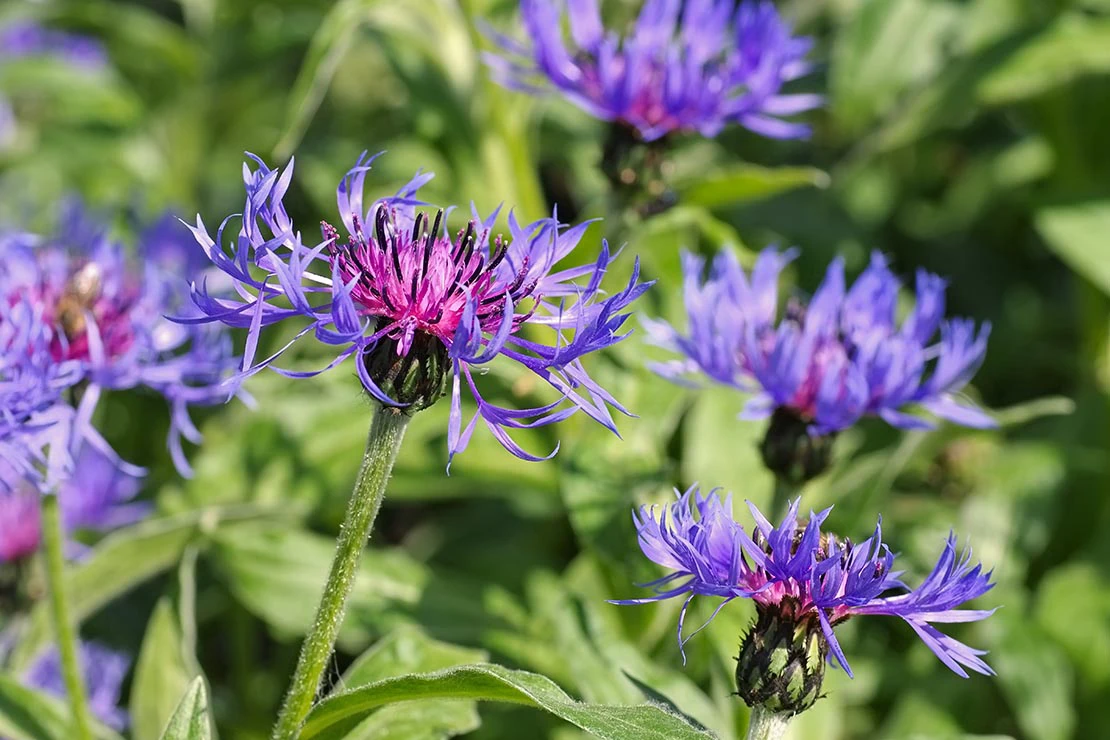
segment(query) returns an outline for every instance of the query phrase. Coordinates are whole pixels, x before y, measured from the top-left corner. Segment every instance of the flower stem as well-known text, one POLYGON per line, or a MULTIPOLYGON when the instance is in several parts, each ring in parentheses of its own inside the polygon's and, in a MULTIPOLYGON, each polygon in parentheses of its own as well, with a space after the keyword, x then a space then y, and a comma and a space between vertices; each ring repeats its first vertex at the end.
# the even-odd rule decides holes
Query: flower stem
POLYGON ((65 539, 56 494, 46 494, 42 501, 42 534, 45 551, 52 617, 63 678, 72 715, 74 737, 80 740, 91 740, 91 722, 78 655, 76 630, 70 614, 65 591, 64 574, 65 560, 63 552, 65 539))
POLYGON ((790 501, 799 495, 802 487, 794 484, 787 480, 782 476, 776 475, 775 479, 771 511, 772 515, 772 521, 778 522, 788 509, 790 501))
POLYGON ((296 738, 316 696, 323 673, 330 659, 343 618, 347 599, 353 587, 362 553, 384 497, 385 489, 410 417, 396 409, 380 406, 375 411, 360 470, 338 538, 336 552, 314 622, 304 642, 293 678, 273 732, 273 740, 292 740, 296 738))
POLYGON ((773 712, 761 706, 754 706, 751 711, 748 731, 745 740, 780 740, 784 737, 790 718, 789 713, 779 713, 773 712))

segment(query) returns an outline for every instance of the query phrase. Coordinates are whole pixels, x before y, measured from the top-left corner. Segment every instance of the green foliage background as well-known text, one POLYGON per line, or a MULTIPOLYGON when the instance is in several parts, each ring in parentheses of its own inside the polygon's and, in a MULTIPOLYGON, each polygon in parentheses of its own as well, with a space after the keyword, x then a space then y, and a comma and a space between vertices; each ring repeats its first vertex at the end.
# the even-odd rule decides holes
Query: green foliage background
MULTIPOLYGON (((1110 727, 1110 444, 1108 327, 1110 282, 1110 4, 1101 0, 797 0, 782 7, 817 43, 818 72, 804 84, 829 96, 811 142, 773 143, 733 128, 714 141, 682 140, 671 153, 678 206, 651 220, 608 218, 586 236, 587 249, 607 236, 641 257, 656 286, 640 307, 647 315, 680 318, 679 247, 710 253, 727 243, 747 260, 765 243, 796 244, 803 250, 788 280, 811 292, 835 253, 857 272, 878 247, 907 278, 920 266, 950 277, 950 312, 993 322, 990 352, 974 388, 1003 424, 991 434, 954 428, 905 434, 868 422, 840 437, 836 466, 804 492, 809 507, 836 505, 829 524, 844 536, 865 536, 878 514, 914 578, 925 574, 950 528, 970 540, 999 583, 982 602, 1004 607, 985 623, 953 626, 958 637, 988 650, 999 677, 954 677, 898 620, 857 620, 844 625, 842 640, 858 677, 830 670, 825 699, 794 723, 794 738, 1094 738, 1110 727)), ((631 706, 659 701, 724 739, 743 737, 748 712, 730 693, 732 657, 752 610, 735 602, 693 643, 683 667, 673 637, 678 604, 616 608, 605 601, 639 594, 633 584, 658 576, 639 556, 628 515, 632 504, 667 500, 673 486, 722 486, 765 506, 772 487, 754 449, 763 428, 735 420, 744 399, 714 388, 688 392, 653 377, 642 365, 657 354, 634 337, 590 366, 640 418, 621 420, 622 441, 580 419, 520 437, 534 451, 563 447, 551 464, 519 463, 482 434, 445 475, 445 403, 414 420, 360 577, 330 681, 362 697, 340 707, 345 725, 314 714, 321 737, 429 739, 463 735, 486 739, 648 736, 617 728, 625 713, 652 712, 660 737, 706 736, 667 712, 631 706), (573 700, 632 707, 594 714, 573 700), (434 680, 396 677, 464 665, 434 680)), ((0 214, 49 224, 59 197, 74 192, 118 214, 121 235, 167 206, 213 225, 242 206, 240 167, 245 149, 275 162, 297 153, 297 173, 288 203, 305 228, 334 212, 334 185, 362 150, 386 150, 368 181, 375 195, 392 192, 419 167, 436 172, 429 200, 488 208, 504 201, 529 220, 548 213, 555 198, 564 220, 606 215, 605 183, 596 168, 605 127, 556 98, 536 100, 492 85, 481 66, 479 19, 519 34, 509 0, 198 0, 9 2, 0 20, 27 15, 104 40, 113 69, 85 74, 40 59, 0 67, 0 90, 16 107, 19 131, 0 154, 0 214)), ((206 415, 194 480, 179 480, 163 452, 164 412, 154 398, 113 397, 100 425, 129 458, 149 465, 157 518, 107 537, 71 575, 84 632, 137 656, 126 694, 135 740, 175 737, 208 737, 207 710, 223 739, 265 738, 318 596, 370 417, 349 368, 308 382, 261 375, 250 384, 258 408, 233 405, 206 415)), ((64 707, 20 689, 11 676, 0 679, 0 735, 64 738, 64 707)), ((496 364, 482 381, 509 404, 536 401, 536 385, 496 364)), ((46 614, 35 611, 13 656, 12 677, 49 638, 46 614)), ((319 367, 325 355, 305 346, 296 362, 319 367)), ((634 13, 634 2, 609 1, 614 19, 634 13)))

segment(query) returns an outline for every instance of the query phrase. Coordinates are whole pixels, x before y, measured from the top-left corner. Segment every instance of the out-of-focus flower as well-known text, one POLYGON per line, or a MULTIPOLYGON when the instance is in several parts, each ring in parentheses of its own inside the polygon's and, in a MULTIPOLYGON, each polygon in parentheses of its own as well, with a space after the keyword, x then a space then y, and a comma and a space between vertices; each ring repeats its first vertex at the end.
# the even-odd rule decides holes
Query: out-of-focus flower
MULTIPOLYGON (((140 490, 141 479, 131 474, 93 447, 86 444, 77 456, 73 469, 58 487, 57 493, 64 530, 69 533, 85 530, 104 532, 136 522, 146 516, 151 509, 148 503, 131 501, 140 490)), ((40 499, 41 491, 32 478, 16 476, 10 466, 0 462, 0 477, 11 484, 0 488, 0 563, 18 560, 38 550, 41 539, 40 499)), ((69 549, 71 556, 82 549, 75 543, 71 543, 69 549)))
MULTIPOLYGON (((118 706, 123 683, 130 666, 130 658, 126 655, 96 643, 86 642, 79 645, 79 653, 89 708, 92 714, 105 725, 117 730, 124 730, 129 722, 128 713, 118 706)), ((58 652, 53 648, 37 660, 28 671, 24 679, 26 685, 60 697, 67 695, 58 652)))
POLYGON ((94 38, 45 27, 31 20, 22 20, 0 27, 0 61, 39 56, 56 58, 76 67, 87 69, 97 69, 107 65, 108 57, 103 44, 94 38))
POLYGON ((875 252, 868 268, 846 290, 843 260, 837 257, 829 266, 826 277, 808 304, 791 299, 778 320, 778 275, 796 253, 767 248, 759 256, 749 276, 728 249, 718 254, 706 276, 704 259, 687 253, 683 258, 684 294, 689 324, 685 334, 662 322, 646 322, 652 342, 682 354, 682 359, 654 366, 664 376, 679 381, 698 374, 755 395, 746 403, 741 418, 758 419, 774 414, 772 425, 791 433, 799 425, 813 435, 833 434, 854 424, 864 415, 877 415, 895 427, 906 429, 932 428, 928 420, 904 412, 914 404, 940 417, 970 427, 986 428, 996 425, 990 417, 957 396, 984 360, 990 327, 986 322, 978 329, 970 319, 944 319, 946 281, 921 269, 917 273, 917 304, 899 327, 895 320, 900 281, 891 273, 883 256, 875 252))
MULTIPOLYGON (((190 406, 222 404, 230 395, 223 383, 238 366, 227 333, 215 327, 184 326, 165 317, 191 311, 188 280, 196 275, 181 271, 195 262, 184 259, 167 263, 171 251, 163 239, 148 252, 147 244, 140 244, 138 260, 129 261, 122 246, 112 241, 75 206, 64 213, 59 234, 46 238, 28 234, 8 235, 4 243, 4 260, 0 267, 0 304, 27 301, 47 328, 48 358, 57 366, 77 367, 82 386, 75 420, 83 435, 98 439, 88 422, 102 391, 146 387, 163 395, 171 405, 170 451, 180 471, 190 471, 180 439, 200 440, 189 414, 190 406)), ((179 247, 193 247, 183 226, 179 247)), ((107 444, 96 444, 108 454, 107 444)))
MULTIPOLYGON (((363 156, 338 185, 339 216, 348 235, 345 240, 331 224, 323 223, 323 241, 313 247, 303 244, 282 203, 294 169, 272 170, 255 157, 258 169, 243 168, 247 197, 238 237, 226 252, 223 222, 213 241, 199 217, 194 233, 215 264, 234 280, 240 301, 211 296, 203 283, 195 287, 194 299, 207 320, 249 329, 243 377, 270 366, 294 342, 310 332, 338 352, 326 370, 354 355, 362 385, 379 403, 413 412, 435 403, 452 379, 448 443, 450 456, 464 450, 480 417, 505 448, 524 460, 539 460, 516 444, 505 430, 551 424, 580 410, 612 430, 615 426, 607 405, 623 408, 584 371, 581 356, 612 345, 628 335, 617 333, 629 314, 620 313, 648 287, 638 280, 638 265, 625 289, 606 297, 599 284, 614 257, 605 241, 595 263, 556 271, 554 267, 576 247, 589 223, 567 228, 554 217, 522 226, 509 214, 510 239, 490 236, 497 213, 484 220, 476 214, 452 237, 444 223, 449 211, 420 212, 417 192, 433 175, 418 175, 395 196, 374 202, 364 213, 363 186, 373 158, 363 156), (501 408, 485 400, 477 389, 473 369, 500 356, 516 361, 553 386, 562 397, 547 406, 524 409, 501 408), (254 358, 262 328, 292 317, 307 322, 294 339, 268 358, 254 358), (477 414, 464 425, 461 402, 463 382, 477 403, 477 414), (526 325, 548 328, 554 336, 548 345, 521 330, 526 325)), ((307 377, 323 371, 298 373, 273 368, 290 377, 307 377)))
POLYGON ((759 0, 737 3, 733 0, 646 0, 634 28, 626 37, 603 27, 597 0, 521 0, 520 8, 529 41, 523 43, 495 33, 496 39, 506 56, 485 55, 497 81, 514 89, 537 92, 550 85, 572 102, 600 119, 621 123, 637 131, 644 140, 651 141, 677 131, 694 131, 711 138, 731 122, 765 136, 784 139, 808 137, 809 127, 783 118, 817 107, 822 99, 815 95, 782 93, 783 84, 807 73, 812 66, 804 59, 813 42, 808 38, 795 36, 770 1, 759 0), (564 44, 564 15, 570 29, 571 49, 564 44))
MULTIPOLYGON (((703 497, 694 486, 661 512, 645 505, 634 518, 641 550, 651 560, 676 572, 647 585, 657 592, 650 597, 614 602, 622 604, 646 603, 685 595, 686 599, 678 625, 680 647, 683 643, 683 619, 690 601, 697 595, 723 598, 718 610, 735 598, 752 598, 761 617, 790 625, 789 634, 801 637, 809 630, 818 636, 820 652, 853 675, 832 628, 854 616, 887 615, 902 618, 946 666, 964 678, 969 670, 992 676, 993 670, 979 657, 985 654, 941 633, 932 623, 958 623, 986 619, 994 610, 966 610, 958 607, 992 589, 991 574, 972 564, 970 551, 958 554, 956 536, 950 535, 932 573, 916 588, 907 588, 894 568, 894 556, 883 542, 878 524, 872 536, 856 545, 819 530, 830 509, 811 515, 806 523, 798 522, 799 499, 793 502, 780 525, 774 527, 753 504, 748 503, 755 525, 750 534, 733 518, 731 496, 722 501, 716 490, 703 497)), ((763 665, 766 655, 756 655, 742 645, 738 676, 741 692, 768 688, 747 674, 763 665)), ((803 656, 812 657, 812 645, 798 645, 803 656)), ((816 699, 808 693, 797 700, 816 699)))

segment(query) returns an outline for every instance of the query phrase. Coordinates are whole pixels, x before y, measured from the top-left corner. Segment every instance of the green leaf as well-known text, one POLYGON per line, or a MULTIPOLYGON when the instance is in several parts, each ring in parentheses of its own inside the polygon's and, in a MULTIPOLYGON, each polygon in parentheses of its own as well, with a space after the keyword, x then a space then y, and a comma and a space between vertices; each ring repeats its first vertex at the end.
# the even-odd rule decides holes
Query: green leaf
POLYGON ((1110 19, 1095 19, 1077 14, 1063 16, 1035 38, 1024 45, 1003 64, 992 71, 979 85, 979 100, 988 105, 1006 104, 1043 94, 1055 88, 1067 85, 1082 76, 1110 73, 1110 19))
POLYGON ((834 35, 830 79, 831 109, 840 128, 847 132, 857 132, 891 109, 906 90, 935 74, 943 62, 943 46, 958 15, 955 7, 947 3, 918 0, 893 0, 886 2, 860 3, 842 30, 834 35))
POLYGON ((288 159, 296 149, 324 98, 339 66, 362 28, 369 10, 378 4, 378 0, 340 0, 333 4, 314 34, 304 61, 288 97, 288 117, 280 140, 275 149, 275 156, 280 162, 288 159))
MULTIPOLYGON (((118 531, 108 536, 82 561, 66 572, 65 587, 70 597, 73 619, 82 621, 112 600, 149 578, 173 566, 191 541, 219 528, 223 522, 248 520, 288 513, 279 509, 247 505, 214 507, 177 516, 150 520, 118 531)), ((14 648, 9 665, 16 671, 26 668, 34 658, 50 641, 52 635, 48 604, 44 600, 32 611, 18 645, 14 648)))
POLYGON ((174 711, 179 699, 200 672, 193 656, 186 653, 181 629, 172 603, 167 597, 158 602, 148 625, 136 666, 130 703, 134 740, 158 739, 174 711))
MULTIPOLYGON (((0 675, 0 736, 12 740, 71 740, 72 730, 69 708, 62 700, 25 687, 9 676, 0 675)), ((94 734, 98 740, 120 740, 120 735, 94 721, 94 734)))
POLYGON ((750 164, 741 164, 717 173, 713 173, 676 188, 680 201, 686 204, 708 207, 734 206, 764 199, 805 186, 827 187, 830 178, 823 171, 809 167, 785 167, 771 168, 750 164))
MULTIPOLYGON (((339 686, 358 687, 409 673, 435 671, 486 659, 485 652, 431 639, 415 627, 401 626, 379 641, 356 661, 340 680, 339 686)), ((353 727, 344 737, 348 740, 363 738, 378 740, 445 740, 477 729, 480 723, 475 701, 433 700, 397 704, 381 708, 353 727)))
POLYGON ((475 664, 427 674, 415 674, 385 680, 326 699, 312 711, 302 731, 301 740, 316 738, 335 740, 343 736, 336 732, 341 725, 352 718, 365 716, 374 709, 397 702, 434 698, 505 702, 543 709, 598 737, 609 740, 704 740, 715 737, 707 731, 696 728, 658 705, 614 706, 584 704, 573 699, 549 679, 540 675, 489 664, 475 664))
POLYGON ((161 736, 161 740, 210 740, 212 736, 210 719, 208 714, 209 704, 204 679, 198 676, 189 685, 169 720, 161 736))
POLYGON ((1110 294, 1110 239, 1105 235, 1110 234, 1110 199, 1083 201, 1045 208, 1037 212, 1035 218, 1036 226, 1048 245, 1056 255, 1080 275, 1091 282, 1106 294, 1110 294))
MULTIPOLYGON (((290 638, 303 634, 312 621, 334 552, 334 539, 283 526, 259 526, 251 524, 216 533, 213 560, 238 600, 266 622, 282 637, 290 638)), ((364 647, 372 637, 398 625, 418 621, 434 634, 452 639, 476 639, 490 622, 473 597, 476 586, 452 579, 441 579, 401 550, 369 549, 363 555, 362 564, 348 603, 348 615, 339 636, 339 645, 350 650, 364 647)))
POLYGON ((1008 614, 997 615, 993 618, 1001 620, 993 627, 1005 626, 1004 635, 992 655, 1000 686, 1025 734, 1043 740, 1066 740, 1072 737, 1076 724, 1074 677, 1065 655, 1039 627, 1025 616, 1015 611, 1012 616, 1008 614))

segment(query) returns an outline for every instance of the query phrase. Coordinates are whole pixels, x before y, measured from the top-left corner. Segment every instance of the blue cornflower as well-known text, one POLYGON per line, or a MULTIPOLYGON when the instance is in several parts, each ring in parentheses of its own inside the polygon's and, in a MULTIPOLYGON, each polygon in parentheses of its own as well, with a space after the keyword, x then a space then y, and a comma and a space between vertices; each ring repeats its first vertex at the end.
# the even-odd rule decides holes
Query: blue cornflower
MULTIPOLYGON (((118 706, 123 684, 131 663, 128 656, 96 643, 84 642, 79 645, 80 659, 89 708, 92 714, 105 725, 117 730, 125 730, 129 723, 128 713, 118 706)), ((65 697, 66 690, 58 651, 54 649, 43 654, 29 669, 24 679, 26 685, 59 697, 65 697)))
POLYGON ((793 36, 790 26, 780 18, 773 4, 764 0, 736 3, 732 0, 646 0, 633 31, 624 37, 603 27, 597 0, 521 0, 520 9, 529 40, 525 45, 502 35, 495 38, 508 56, 486 55, 496 79, 508 87, 534 92, 542 90, 545 82, 591 115, 635 129, 644 140, 651 141, 678 131, 696 131, 709 138, 717 135, 728 123, 737 123, 764 136, 786 139, 808 137, 810 127, 782 118, 820 106, 820 95, 782 93, 783 84, 807 73, 812 66, 804 59, 813 42, 808 38, 793 36), (569 23, 573 48, 564 46, 564 12, 569 23))
MULTIPOLYGON (((181 271, 195 262, 195 257, 169 258, 173 251, 165 238, 138 245, 139 258, 134 261, 77 207, 65 210, 59 234, 48 237, 13 232, 0 237, 5 258, 0 266, 0 304, 19 301, 29 304, 45 334, 44 364, 66 369, 70 387, 80 383, 80 400, 74 419, 80 437, 89 439, 108 455, 111 451, 91 426, 92 414, 103 391, 145 387, 165 396, 171 407, 171 425, 168 445, 177 468, 187 475, 190 470, 182 448, 182 437, 197 442, 200 438, 188 411, 194 405, 215 405, 225 402, 229 393, 223 383, 238 367, 227 332, 213 327, 186 326, 168 319, 166 315, 192 311, 188 280, 199 275, 181 271)), ((176 242, 178 250, 199 251, 183 226, 176 242)))
MULTIPOLYGON (((364 213, 363 185, 373 159, 362 156, 338 186, 338 214, 348 235, 344 240, 328 222, 322 225, 323 241, 311 247, 303 244, 282 203, 294 169, 272 170, 256 158, 257 170, 244 169, 247 197, 238 237, 225 253, 223 221, 213 241, 200 219, 193 231, 213 262, 234 280, 239 300, 211 296, 203 283, 195 287, 194 299, 207 320, 249 329, 242 375, 246 377, 270 365, 297 340, 310 332, 337 353, 324 371, 354 355, 361 384, 379 403, 415 411, 430 405, 444 392, 448 375, 452 378, 448 449, 451 456, 465 449, 479 417, 508 451, 525 460, 541 460, 512 441, 506 430, 551 424, 580 410, 615 432, 608 405, 625 410, 586 373, 580 358, 628 336, 617 333, 629 314, 620 313, 649 286, 638 281, 638 262, 626 287, 612 296, 601 292, 600 282, 614 257, 605 241, 595 263, 553 271, 578 244, 589 223, 568 228, 553 217, 522 226, 509 214, 509 240, 490 236, 498 212, 483 220, 476 214, 453 236, 447 231, 443 209, 426 218, 416 193, 433 175, 420 174, 393 196, 372 203, 364 213), (517 362, 553 386, 561 398, 540 408, 512 409, 495 406, 480 395, 472 370, 501 356, 517 362), (267 358, 254 358, 262 328, 288 319, 305 322, 295 339, 267 358), (461 404, 463 382, 478 405, 476 414, 464 427, 461 404), (525 339, 524 326, 547 327, 553 336, 547 345, 531 330, 525 339)), ((289 377, 307 377, 323 371, 294 373, 272 368, 289 377)))
POLYGON ((870 265, 846 291, 843 259, 837 258, 829 265, 826 277, 808 304, 791 300, 778 321, 778 275, 797 252, 767 248, 759 256, 749 277, 729 250, 718 253, 706 277, 704 259, 690 254, 683 255, 684 295, 689 323, 687 335, 662 322, 650 322, 648 328, 653 342, 684 355, 684 359, 655 366, 661 374, 678 381, 696 374, 756 395, 747 402, 741 418, 759 419, 781 411, 803 421, 814 435, 830 434, 851 426, 864 415, 876 415, 902 430, 932 428, 930 421, 904 412, 915 404, 936 415, 965 426, 984 428, 996 426, 992 419, 956 394, 968 383, 984 359, 990 326, 987 322, 978 329, 970 319, 944 319, 946 281, 921 269, 917 273, 917 304, 899 326, 896 321, 897 298, 901 285, 880 253, 873 254, 870 265))
POLYGON ((941 661, 956 674, 967 678, 966 669, 992 676, 994 671, 979 657, 985 654, 941 633, 932 624, 979 621, 991 615, 994 610, 966 610, 958 607, 992 589, 991 573, 972 563, 970 549, 959 554, 955 535, 950 535, 932 572, 913 590, 901 581, 902 572, 894 569, 895 557, 882 541, 880 524, 871 536, 856 545, 819 530, 831 509, 811 514, 807 522, 798 522, 799 499, 794 501, 780 524, 774 527, 752 503, 748 504, 755 524, 750 534, 733 518, 731 495, 722 500, 716 490, 701 496, 696 486, 677 496, 677 501, 661 511, 645 505, 634 518, 641 550, 652 561, 676 572, 649 584, 657 593, 646 598, 616 601, 620 604, 641 604, 685 595, 686 599, 678 625, 680 647, 690 638, 682 638, 683 620, 691 599, 699 595, 724 598, 717 611, 736 598, 751 598, 760 615, 814 630, 823 641, 821 652, 853 675, 832 628, 854 616, 883 615, 899 617, 909 625, 941 661))

